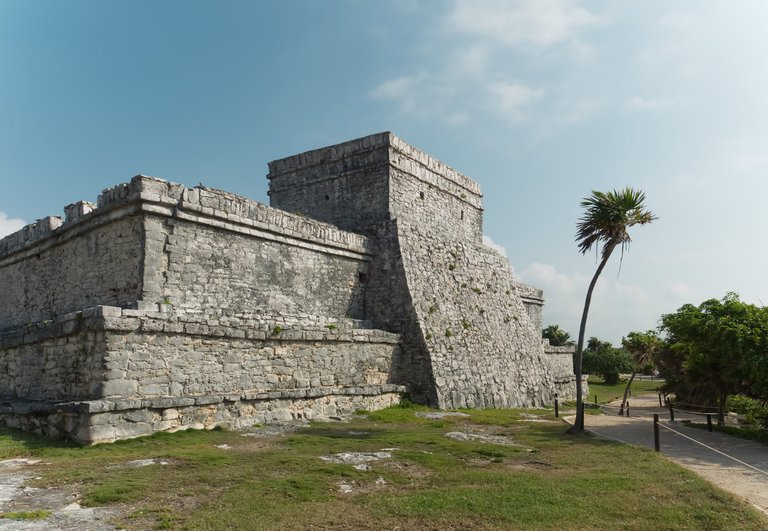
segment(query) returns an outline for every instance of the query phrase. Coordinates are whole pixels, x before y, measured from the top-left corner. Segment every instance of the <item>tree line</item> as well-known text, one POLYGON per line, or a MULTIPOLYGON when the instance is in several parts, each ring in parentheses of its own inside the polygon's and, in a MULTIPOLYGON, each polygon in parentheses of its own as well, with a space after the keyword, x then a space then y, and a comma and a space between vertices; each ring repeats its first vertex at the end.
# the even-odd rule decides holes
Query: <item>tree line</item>
MULTIPOLYGON (((673 395, 678 402, 717 410, 718 422, 722 424, 731 398, 741 404, 741 408, 761 409, 764 414, 768 413, 768 317, 768 308, 741 301, 737 293, 728 293, 721 299, 709 299, 698 305, 684 304, 676 312, 661 315, 658 329, 641 332, 631 332, 622 339, 620 347, 615 347, 609 342, 591 336, 583 350, 582 368, 584 373, 598 375, 608 384, 618 383, 620 374, 629 374, 624 400, 636 373, 657 374, 665 380, 660 390, 673 395)), ((550 344, 569 344, 570 335, 554 324, 544 329, 542 336, 550 340, 550 344)))

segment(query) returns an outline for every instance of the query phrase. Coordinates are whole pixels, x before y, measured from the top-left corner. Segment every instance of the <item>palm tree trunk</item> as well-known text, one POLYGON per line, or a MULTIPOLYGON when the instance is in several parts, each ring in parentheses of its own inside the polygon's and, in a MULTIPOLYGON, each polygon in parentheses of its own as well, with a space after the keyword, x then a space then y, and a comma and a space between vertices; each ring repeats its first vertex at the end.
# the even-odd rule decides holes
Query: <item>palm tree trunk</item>
POLYGON ((598 278, 605 266, 615 246, 604 248, 604 255, 589 285, 586 297, 580 325, 577 347, 574 362, 574 372, 576 379, 576 419, 573 426, 567 432, 575 435, 583 432, 584 428, 583 394, 582 385, 582 364, 584 340, 588 313, 594 288, 598 278))
POLYGON ((624 415, 624 413, 630 388, 633 381, 639 369, 640 368, 635 368, 626 386, 623 397, 622 403, 620 409, 619 415, 624 415))
POLYGON ((728 396, 728 392, 721 392, 719 396, 717 416, 718 416, 717 421, 718 426, 724 426, 724 416, 726 404, 728 396))

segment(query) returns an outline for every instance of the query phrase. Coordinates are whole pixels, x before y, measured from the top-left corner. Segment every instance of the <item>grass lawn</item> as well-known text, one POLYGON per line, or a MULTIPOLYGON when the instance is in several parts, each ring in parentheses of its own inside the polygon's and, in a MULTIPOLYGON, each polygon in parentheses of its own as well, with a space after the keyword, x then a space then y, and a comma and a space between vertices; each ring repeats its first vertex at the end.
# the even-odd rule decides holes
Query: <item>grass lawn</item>
POLYGON ((422 407, 399 407, 360 416, 347 423, 316 423, 287 435, 260 438, 227 431, 180 432, 91 447, 74 447, 25 436, 10 430, 0 431, 0 455, 41 457, 47 465, 36 465, 34 487, 70 485, 91 506, 118 504, 124 509, 114 525, 129 529, 471 529, 767 529, 768 521, 750 506, 649 450, 621 445, 587 436, 570 436, 551 411, 489 410, 465 412, 471 416, 430 420, 414 416, 422 407), (327 462, 319 458, 342 452, 376 452, 389 451, 393 456, 368 463, 368 469, 327 462), (456 440, 445 436, 452 431, 507 437, 514 445, 456 440), (127 461, 152 458, 168 463, 135 468, 124 467, 127 461))
MULTIPOLYGON (((590 392, 589 396, 584 400, 593 404, 595 400, 595 395, 597 395, 597 403, 604 404, 622 398, 626 387, 626 380, 621 381, 617 384, 611 385, 605 384, 599 377, 590 376, 588 380, 590 392)), ((632 382, 631 391, 634 396, 644 394, 656 394, 662 382, 656 381, 640 381, 636 380, 632 382)))

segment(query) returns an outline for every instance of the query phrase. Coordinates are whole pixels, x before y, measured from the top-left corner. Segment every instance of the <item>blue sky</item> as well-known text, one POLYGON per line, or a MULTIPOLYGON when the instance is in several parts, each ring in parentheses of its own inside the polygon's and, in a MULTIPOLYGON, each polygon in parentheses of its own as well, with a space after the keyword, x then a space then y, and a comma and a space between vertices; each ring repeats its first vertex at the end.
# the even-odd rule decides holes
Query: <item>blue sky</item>
POLYGON ((768 302, 765 200, 768 195, 768 63, 763 56, 768 47, 768 3, 758 0, 729 3, 710 0, 628 2, 560 0, 457 1, 397 0, 385 2, 342 0, 266 2, 1 0, 0 9, 0 236, 47 215, 59 215, 64 205, 81 199, 94 200, 102 189, 142 173, 193 185, 200 182, 267 203, 266 163, 270 160, 387 129, 479 182, 485 195, 485 234, 505 250, 519 278, 546 290, 545 324, 556 323, 575 334, 587 284, 596 264, 594 255, 580 256, 573 240, 580 199, 591 191, 631 186, 643 189, 659 221, 635 231, 619 274, 617 258, 609 265, 596 291, 587 333, 616 342, 627 332, 655 327, 660 314, 734 290, 757 305, 768 302))

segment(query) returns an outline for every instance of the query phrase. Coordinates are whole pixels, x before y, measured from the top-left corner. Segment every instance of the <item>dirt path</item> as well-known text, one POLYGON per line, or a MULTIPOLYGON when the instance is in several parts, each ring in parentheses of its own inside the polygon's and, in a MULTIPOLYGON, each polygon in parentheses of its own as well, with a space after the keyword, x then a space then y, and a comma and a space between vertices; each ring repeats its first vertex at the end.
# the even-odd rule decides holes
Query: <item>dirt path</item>
MULTIPOLYGON (((585 420, 586 430, 598 436, 622 442, 654 448, 652 413, 660 413, 660 441, 661 453, 673 461, 695 472, 723 489, 743 498, 768 515, 768 447, 762 444, 733 437, 720 433, 690 427, 678 421, 669 422, 668 410, 658 407, 658 399, 655 394, 648 397, 636 397, 631 400, 631 418, 616 415, 619 402, 608 404, 607 415, 587 415, 585 420)), ((570 416, 566 421, 574 422, 570 416)))

